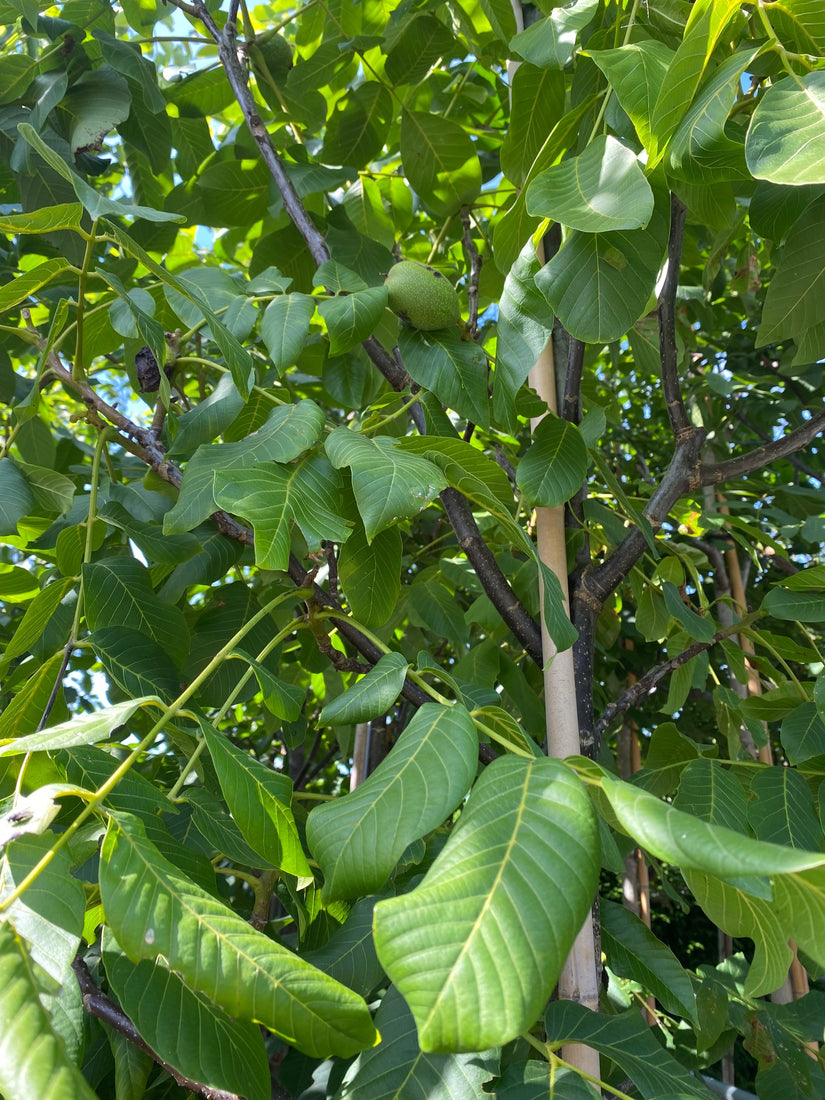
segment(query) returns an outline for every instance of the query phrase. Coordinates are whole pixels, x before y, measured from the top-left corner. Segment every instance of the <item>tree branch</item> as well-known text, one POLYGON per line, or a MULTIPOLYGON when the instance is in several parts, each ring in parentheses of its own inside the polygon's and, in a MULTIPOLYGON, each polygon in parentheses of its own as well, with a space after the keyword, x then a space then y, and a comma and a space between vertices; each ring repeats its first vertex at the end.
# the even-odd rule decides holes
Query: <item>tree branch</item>
MULTIPOLYGON (((657 686, 662 679, 702 652, 711 648, 730 635, 738 633, 745 624, 740 621, 717 632, 707 641, 697 641, 678 654, 648 671, 644 676, 630 686, 615 700, 608 704, 594 727, 594 736, 599 737, 607 730, 615 719, 631 707, 657 690, 657 686)), ((748 617, 748 623, 754 620, 760 613, 748 617)))
POLYGON ((583 342, 568 335, 568 356, 561 412, 562 419, 578 425, 580 418, 581 396, 581 387, 585 346, 583 342))
POLYGON ((701 485, 717 485, 748 474, 762 468, 779 459, 787 458, 799 451, 825 430, 825 412, 820 412, 783 436, 734 458, 718 463, 704 464, 701 473, 701 485))
POLYGON ((539 627, 518 599, 498 566, 491 551, 481 536, 467 500, 455 488, 447 488, 439 495, 452 525, 461 548, 473 566, 486 593, 508 627, 523 646, 531 658, 538 666, 542 666, 542 645, 539 627))
POLYGON ((169 1073, 180 1087, 187 1089, 209 1100, 241 1100, 237 1094, 200 1083, 186 1077, 165 1061, 145 1042, 132 1022, 114 1002, 101 991, 93 979, 83 958, 79 953, 73 961, 72 966, 81 991, 84 1007, 89 1014, 99 1019, 141 1050, 169 1073))
POLYGON ((686 207, 675 194, 671 194, 671 217, 667 256, 667 270, 659 297, 657 310, 658 318, 661 373, 666 406, 672 430, 677 444, 693 430, 683 400, 678 370, 678 351, 675 332, 676 298, 684 229, 686 217, 686 207))

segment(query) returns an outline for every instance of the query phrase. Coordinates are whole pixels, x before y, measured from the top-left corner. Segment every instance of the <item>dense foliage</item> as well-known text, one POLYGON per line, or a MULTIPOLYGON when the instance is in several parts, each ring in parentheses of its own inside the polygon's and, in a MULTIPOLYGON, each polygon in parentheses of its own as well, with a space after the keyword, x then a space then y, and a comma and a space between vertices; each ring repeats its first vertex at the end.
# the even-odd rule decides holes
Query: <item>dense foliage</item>
POLYGON ((8 1100, 166 1096, 504 1099, 709 1096, 703 1077, 734 1043, 752 1056, 750 1086, 764 1098, 822 1097, 825 951, 825 721, 822 398, 825 327, 825 9, 818 0, 591 0, 523 7, 502 0, 310 0, 306 4, 136 0, 0 0, 0 395, 3 431, 0 461, 0 784, 0 1092, 8 1100), (402 323, 387 307, 386 273, 400 258, 432 264, 459 292, 463 321, 430 331, 402 323), (595 965, 603 965, 599 1011, 551 995, 602 881, 595 965), (554 727, 572 711, 542 674, 572 648, 581 754, 554 760, 554 727), (699 909, 735 943, 729 957, 686 958, 691 915, 699 909), (647 867, 673 937, 616 902, 615 881, 638 893, 647 867), (586 1080, 559 1057, 571 1041, 601 1052, 600 1078, 586 1080), (567 574, 546 553, 541 530, 565 520, 567 574), (813 983, 778 997, 796 952, 813 983))

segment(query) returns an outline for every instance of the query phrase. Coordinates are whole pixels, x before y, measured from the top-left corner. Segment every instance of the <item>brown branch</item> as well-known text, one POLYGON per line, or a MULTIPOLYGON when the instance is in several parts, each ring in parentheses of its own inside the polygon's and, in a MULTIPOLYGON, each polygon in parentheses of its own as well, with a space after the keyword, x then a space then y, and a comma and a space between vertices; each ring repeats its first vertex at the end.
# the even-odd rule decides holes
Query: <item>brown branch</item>
POLYGON ((123 1036, 131 1043, 141 1050, 171 1075, 178 1085, 210 1100, 241 1100, 237 1094, 200 1083, 186 1077, 165 1061, 146 1043, 128 1016, 107 996, 102 992, 93 979, 83 958, 79 953, 73 961, 72 967, 82 994, 83 1005, 87 1012, 103 1022, 123 1036))
POLYGON ((562 419, 578 425, 580 419, 581 397, 581 387, 585 344, 580 340, 568 335, 568 357, 561 413, 562 419))
POLYGON ((716 485, 746 475, 762 468, 779 459, 788 458, 803 448, 825 430, 825 412, 820 412, 780 438, 753 449, 740 456, 717 463, 703 464, 701 475, 701 485, 716 485))
POLYGON ((452 525, 461 548, 471 563, 486 593, 505 623, 538 666, 542 666, 542 647, 540 630, 530 614, 518 599, 495 561, 493 554, 480 534, 467 499, 454 488, 447 488, 439 495, 452 525))
MULTIPOLYGON (((825 478, 806 462, 793 454, 785 456, 794 468, 812 480, 822 485, 825 478)), ((730 412, 746 427, 764 443, 772 442, 768 434, 760 430, 746 414, 734 406, 731 406, 730 412)))
MULTIPOLYGON (((609 728, 615 718, 643 699, 655 693, 657 686, 662 679, 702 652, 711 648, 727 637, 740 631, 744 624, 740 621, 717 632, 707 641, 697 641, 678 654, 650 670, 637 681, 627 687, 622 694, 607 706, 594 727, 594 734, 597 738, 609 728)), ((757 613, 748 618, 749 623, 761 613, 757 613)))
POLYGON ((667 255, 667 269, 657 306, 662 383, 667 411, 673 433, 677 444, 693 430, 682 396, 678 368, 678 351, 675 332, 676 296, 686 214, 686 207, 675 195, 671 193, 671 219, 667 255))

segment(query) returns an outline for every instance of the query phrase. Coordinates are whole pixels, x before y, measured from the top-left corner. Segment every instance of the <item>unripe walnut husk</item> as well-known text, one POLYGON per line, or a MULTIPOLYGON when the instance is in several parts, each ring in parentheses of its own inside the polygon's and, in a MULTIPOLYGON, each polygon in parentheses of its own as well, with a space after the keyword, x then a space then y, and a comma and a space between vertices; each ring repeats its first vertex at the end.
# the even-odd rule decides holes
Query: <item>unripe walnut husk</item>
POLYGON ((385 280, 388 292, 389 307, 406 324, 423 331, 433 331, 446 328, 461 321, 458 294, 448 279, 433 267, 416 261, 401 261, 391 268, 385 280))

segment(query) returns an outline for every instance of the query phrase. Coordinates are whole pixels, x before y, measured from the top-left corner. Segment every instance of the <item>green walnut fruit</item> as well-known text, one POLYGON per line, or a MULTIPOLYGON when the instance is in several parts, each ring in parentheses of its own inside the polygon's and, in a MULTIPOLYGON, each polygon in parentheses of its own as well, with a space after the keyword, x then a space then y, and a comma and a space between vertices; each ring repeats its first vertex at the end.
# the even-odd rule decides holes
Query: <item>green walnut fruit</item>
POLYGON ((391 268, 385 281, 388 292, 388 303, 391 310, 405 323, 419 330, 430 331, 442 329, 459 322, 460 318, 459 299, 456 291, 448 279, 433 267, 416 261, 401 261, 391 268))

